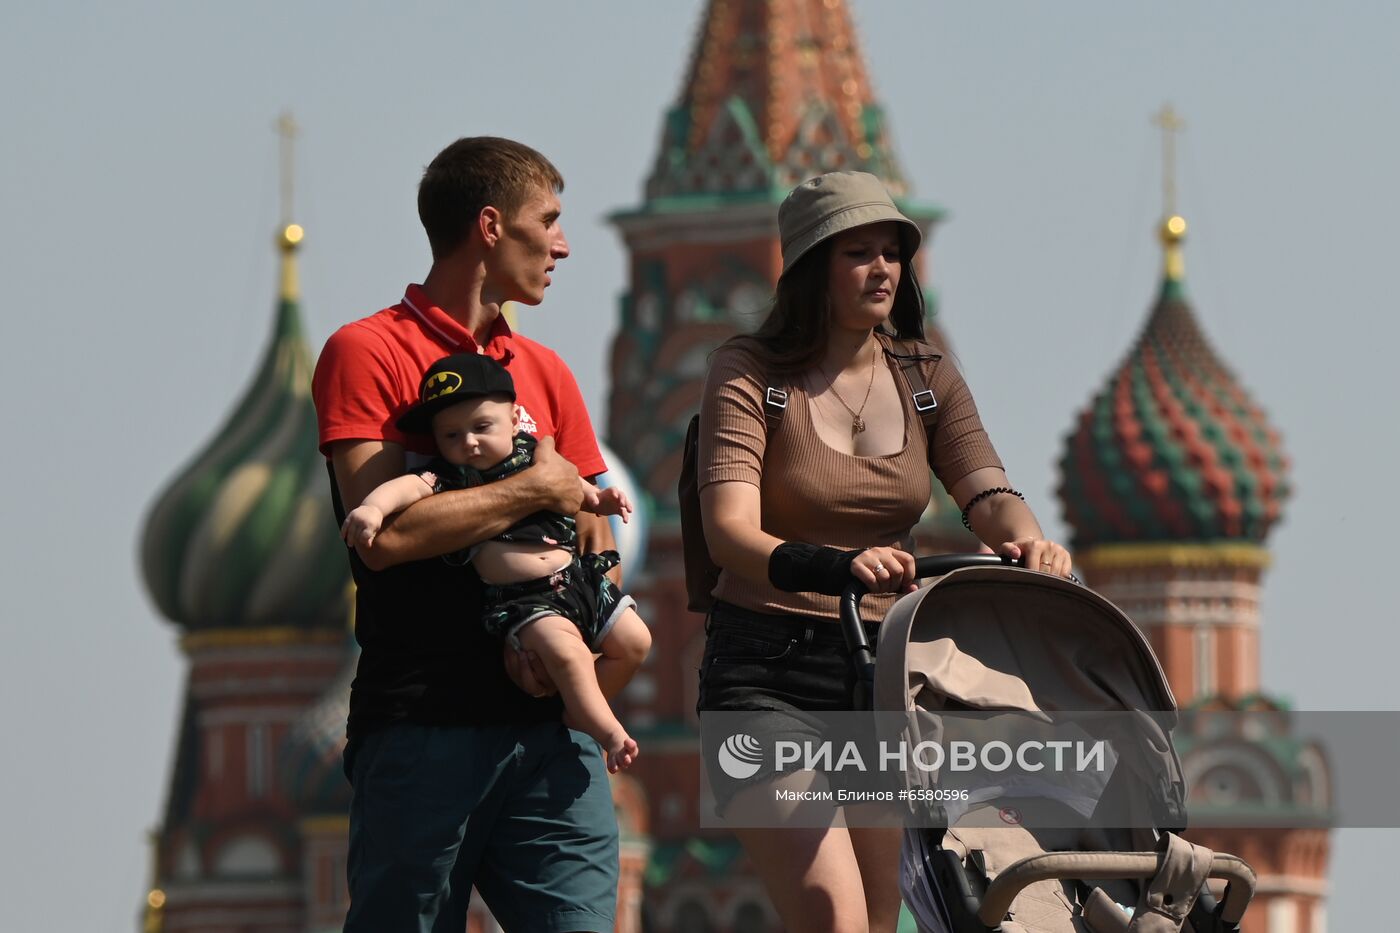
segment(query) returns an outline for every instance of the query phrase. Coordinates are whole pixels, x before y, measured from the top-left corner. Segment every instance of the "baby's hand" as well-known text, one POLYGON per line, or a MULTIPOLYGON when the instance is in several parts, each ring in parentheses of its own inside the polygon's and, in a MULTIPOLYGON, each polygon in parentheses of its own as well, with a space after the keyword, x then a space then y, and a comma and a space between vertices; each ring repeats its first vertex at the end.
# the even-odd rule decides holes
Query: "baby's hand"
POLYGON ((620 515, 625 524, 632 510, 630 501, 619 487, 601 489, 585 482, 583 510, 600 515, 620 515))
POLYGON ((341 528, 341 537, 350 548, 359 545, 369 547, 382 525, 384 516, 379 509, 368 505, 361 505, 348 514, 341 528))

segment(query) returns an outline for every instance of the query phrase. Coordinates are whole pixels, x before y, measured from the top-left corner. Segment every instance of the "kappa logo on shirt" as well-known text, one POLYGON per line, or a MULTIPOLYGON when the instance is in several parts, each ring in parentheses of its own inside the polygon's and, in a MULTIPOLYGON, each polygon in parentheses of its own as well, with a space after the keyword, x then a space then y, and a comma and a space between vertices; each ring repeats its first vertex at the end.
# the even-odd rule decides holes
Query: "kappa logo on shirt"
POLYGON ((519 430, 526 432, 532 435, 538 435, 538 426, 536 422, 523 405, 516 404, 515 408, 515 412, 518 418, 518 424, 519 430))

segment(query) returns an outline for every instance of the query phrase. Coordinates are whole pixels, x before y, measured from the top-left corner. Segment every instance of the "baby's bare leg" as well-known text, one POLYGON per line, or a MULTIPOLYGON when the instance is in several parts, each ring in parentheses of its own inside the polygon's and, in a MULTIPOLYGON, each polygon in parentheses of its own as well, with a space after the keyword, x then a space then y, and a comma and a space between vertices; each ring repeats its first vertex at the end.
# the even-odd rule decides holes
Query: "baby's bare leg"
POLYGON ((527 625, 516 634, 523 648, 537 654, 558 689, 566 709, 565 724, 588 734, 601 743, 607 754, 608 767, 611 772, 629 766, 637 753, 637 746, 613 714, 599 686, 595 673, 592 654, 574 623, 560 616, 545 616, 527 625))
POLYGON ((645 659, 651 646, 651 637, 647 625, 630 606, 619 615, 600 647, 602 652, 596 663, 596 675, 599 686, 604 696, 610 699, 616 696, 631 679, 645 659))

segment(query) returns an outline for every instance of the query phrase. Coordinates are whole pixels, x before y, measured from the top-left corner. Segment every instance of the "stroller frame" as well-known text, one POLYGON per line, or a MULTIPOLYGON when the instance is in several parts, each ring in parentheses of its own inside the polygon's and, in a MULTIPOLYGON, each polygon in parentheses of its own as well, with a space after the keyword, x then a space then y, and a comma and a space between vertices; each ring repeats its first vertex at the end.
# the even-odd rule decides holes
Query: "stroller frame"
MULTIPOLYGON (((926 875, 937 880, 954 933, 997 933, 1017 896, 1027 887, 1040 881, 1075 880, 1085 901, 1091 893, 1084 881, 1116 879, 1144 880, 1158 877, 1166 865, 1168 844, 1175 845, 1169 831, 1162 834, 1156 851, 1122 852, 1048 852, 1023 858, 1007 866, 990 882, 980 851, 970 851, 967 862, 942 845, 947 828, 946 812, 939 806, 932 812, 944 827, 932 831, 933 850, 925 854, 926 875)), ((1223 897, 1218 902, 1208 888, 1203 886, 1179 929, 1187 924, 1197 933, 1236 933, 1256 887, 1256 876, 1248 864, 1234 855, 1212 854, 1207 877, 1227 880, 1223 897)), ((869 592, 863 583, 853 580, 840 597, 840 621, 856 678, 855 697, 858 710, 874 709, 876 657, 860 621, 860 599, 869 592)), ((916 558, 915 578, 941 577, 969 567, 1017 567, 1012 558, 982 554, 950 554, 916 558)), ((1152 921, 1130 924, 1124 914, 1109 921, 1120 930, 1172 929, 1152 921)), ((1160 674, 1160 666, 1139 633, 1140 642, 1160 674)))

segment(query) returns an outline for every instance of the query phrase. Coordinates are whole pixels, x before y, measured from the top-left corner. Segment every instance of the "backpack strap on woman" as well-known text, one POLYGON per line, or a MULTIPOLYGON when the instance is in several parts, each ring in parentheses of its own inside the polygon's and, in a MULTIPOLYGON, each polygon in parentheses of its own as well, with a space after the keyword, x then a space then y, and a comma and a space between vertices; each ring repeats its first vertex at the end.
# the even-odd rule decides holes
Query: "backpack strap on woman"
POLYGON ((938 402, 931 388, 930 375, 933 367, 942 357, 935 347, 923 340, 889 338, 889 343, 884 352, 898 364, 905 377, 914 407, 924 425, 926 433, 931 436, 937 418, 938 402))

